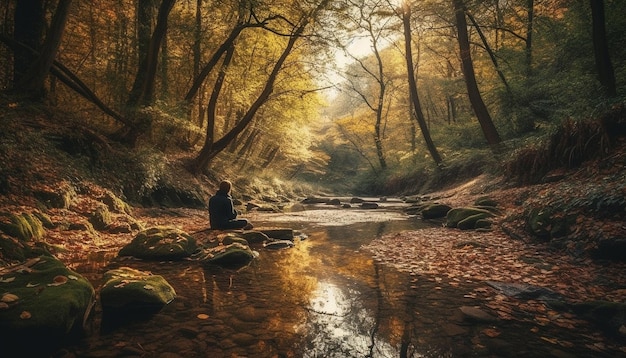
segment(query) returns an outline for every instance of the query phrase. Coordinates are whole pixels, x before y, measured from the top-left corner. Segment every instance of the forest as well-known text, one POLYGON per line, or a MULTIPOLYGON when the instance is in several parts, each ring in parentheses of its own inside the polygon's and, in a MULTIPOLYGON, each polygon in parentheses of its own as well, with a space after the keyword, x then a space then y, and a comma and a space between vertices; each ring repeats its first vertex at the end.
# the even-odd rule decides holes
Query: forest
MULTIPOLYGON (((244 356, 427 357, 450 356, 613 356, 626 353, 626 278, 623 274, 626 251, 626 30, 626 2, 616 0, 39 0, 8 0, 0 3, 0 317, 18 316, 0 320, 0 338, 22 346, 24 336, 41 335, 43 356, 62 348, 56 356, 173 355, 244 356), (145 270, 161 273, 177 287, 162 311, 152 318, 172 329, 155 332, 147 325, 105 336, 106 307, 95 299, 115 264, 134 266, 122 275, 140 275, 145 270), (207 201, 225 178, 231 181, 238 213, 256 220, 255 227, 267 240, 255 248, 246 232, 222 235, 208 228, 207 201), (68 299, 70 315, 44 322, 61 322, 46 331, 33 323, 40 313, 65 310, 41 305, 22 310, 25 295, 58 298, 51 291, 67 284, 82 285, 84 297, 68 299), (125 262, 120 248, 152 235, 174 244, 178 256, 125 262), (253 264, 238 270, 185 266, 215 256, 214 250, 244 245, 253 264), (77 345, 65 339, 90 317, 103 327, 77 345), (360 344, 339 339, 321 342, 326 323, 342 327, 360 344), (324 303, 348 300, 349 314, 327 313, 319 292, 333 296, 324 303), (271 227, 282 220, 282 226, 303 224, 314 239, 271 227), (39 266, 52 272, 47 285, 31 282, 39 266), (265 230, 291 234, 288 241, 265 236, 265 230), (277 299, 269 309, 258 292, 270 292, 277 299), (288 246, 288 250, 268 255, 270 243, 288 246), (359 322, 354 332, 342 326, 350 319, 359 322), (270 277, 261 289, 255 286, 259 276, 270 277), (396 228, 395 220, 404 222, 410 230, 396 228), (335 222, 341 229, 320 229, 335 222), (276 274, 279 263, 290 268, 276 274), (324 274, 339 280, 329 285, 324 274), (433 308, 417 312, 419 304, 433 308)), ((156 285, 152 280, 141 289, 152 291, 156 285)), ((122 279, 116 289, 136 280, 122 279)))
POLYGON ((137 152, 149 148, 185 160, 185 166, 191 174, 208 173, 217 167, 237 168, 235 172, 328 185, 339 190, 386 194, 421 185, 419 178, 456 175, 461 172, 482 170, 492 160, 506 163, 517 150, 545 138, 564 121, 581 121, 618 103, 623 91, 624 65, 622 3, 618 1, 434 1, 408 2, 351 0, 318 2, 206 1, 133 1, 101 2, 7 1, 2 7, 1 87, 20 100, 37 101, 80 118, 80 124, 97 135, 122 143, 137 152))

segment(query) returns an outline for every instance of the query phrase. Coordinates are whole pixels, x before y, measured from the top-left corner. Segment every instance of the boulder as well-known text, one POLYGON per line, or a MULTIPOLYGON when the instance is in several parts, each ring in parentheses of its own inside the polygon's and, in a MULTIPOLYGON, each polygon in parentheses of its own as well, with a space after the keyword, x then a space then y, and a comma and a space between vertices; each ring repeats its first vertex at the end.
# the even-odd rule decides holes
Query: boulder
POLYGON ((2 339, 4 352, 12 352, 11 346, 15 345, 24 354, 31 351, 50 349, 73 333, 82 331, 88 316, 95 303, 95 292, 90 282, 79 274, 69 269, 59 260, 50 256, 39 256, 13 266, 0 268, 0 335, 2 339))
POLYGON ((536 237, 543 240, 548 240, 565 236, 570 232, 569 226, 570 220, 566 215, 550 208, 534 208, 528 213, 527 224, 529 232, 536 237))
POLYGON ((373 202, 362 202, 360 206, 361 208, 366 209, 376 209, 380 206, 377 203, 373 202))
POLYGON ((127 267, 119 267, 121 268, 107 271, 104 275, 104 283, 101 289, 100 295, 103 311, 108 313, 131 312, 157 312, 172 301, 176 297, 176 293, 173 287, 161 276, 127 267))
POLYGON ((290 248, 294 246, 294 245, 293 241, 287 240, 269 240, 271 241, 264 242, 263 247, 267 249, 277 250, 286 248, 290 248))
POLYGON ((42 238, 45 233, 44 225, 37 215, 30 213, 22 213, 18 214, 10 213, 0 213, 0 231, 1 231, 20 240, 25 241, 35 240, 36 241, 42 238))
POLYGON ((446 217, 447 213, 452 209, 449 205, 443 204, 431 204, 421 210, 421 215, 423 219, 434 219, 446 217))
POLYGON ((599 301, 590 301, 588 302, 576 303, 572 305, 572 310, 583 318, 597 325, 602 330, 609 335, 614 336, 623 336, 625 332, 624 327, 626 327, 626 303, 619 302, 599 301))
POLYGON ((493 207, 493 208, 497 207, 497 202, 491 198, 489 197, 481 197, 477 199, 476 200, 474 203, 475 206, 489 207, 493 207))
POLYGON ((222 244, 215 246, 203 246, 199 252, 193 256, 203 264, 214 265, 232 268, 243 267, 249 263, 259 255, 247 245, 239 242, 234 242, 226 245, 222 244))
POLYGON ((461 207, 452 209, 447 213, 446 218, 446 225, 449 227, 456 227, 462 221, 470 217, 478 214, 482 214, 481 219, 492 217, 495 215, 488 210, 472 207, 461 207))
POLYGON ((269 240, 270 239, 267 235, 262 232, 252 230, 254 231, 246 231, 241 234, 241 237, 246 240, 249 244, 253 244, 262 243, 269 240))
POLYGON ((479 213, 472 215, 462 220, 457 223, 457 228, 461 229, 462 230, 467 230, 474 229, 478 228, 477 224, 479 221, 483 221, 488 218, 494 216, 489 213, 479 213))
POLYGON ((258 231, 260 231, 264 234, 268 236, 269 238, 277 240, 293 240, 294 238, 294 234, 293 229, 289 228, 279 228, 277 229, 262 229, 258 231))
POLYGON ((179 260, 191 256, 198 248, 194 238, 181 230, 170 227, 152 227, 138 233, 132 241, 120 250, 119 256, 131 256, 142 259, 151 260, 179 260))

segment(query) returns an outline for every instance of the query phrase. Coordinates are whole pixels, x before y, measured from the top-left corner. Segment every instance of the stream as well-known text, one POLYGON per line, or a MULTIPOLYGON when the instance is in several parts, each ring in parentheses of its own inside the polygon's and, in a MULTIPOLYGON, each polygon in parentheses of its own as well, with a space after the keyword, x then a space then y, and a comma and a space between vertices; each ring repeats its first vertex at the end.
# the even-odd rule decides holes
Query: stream
POLYGON ((88 334, 76 343, 63 348, 62 353, 69 356, 90 357, 137 356, 150 357, 485 357, 507 356, 520 357, 560 357, 593 356, 593 351, 581 349, 585 344, 584 338, 562 336, 563 340, 578 341, 574 347, 558 347, 530 332, 533 326, 513 321, 497 323, 500 337, 487 337, 483 333, 491 327, 489 323, 467 323, 458 307, 478 304, 467 296, 479 283, 466 282, 454 287, 442 284, 437 278, 405 273, 373 260, 371 254, 360 247, 383 235, 433 226, 390 209, 386 211, 352 210, 348 219, 340 220, 335 211, 323 209, 282 214, 258 213, 252 219, 257 227, 290 227, 303 233, 293 248, 275 251, 259 248, 259 256, 249 266, 236 270, 204 267, 193 261, 167 262, 158 263, 116 258, 113 252, 91 253, 83 262, 75 263, 76 270, 99 287, 103 271, 121 266, 128 266, 164 276, 177 292, 176 299, 159 312, 148 317, 107 322, 102 320, 102 313, 98 305, 88 334))

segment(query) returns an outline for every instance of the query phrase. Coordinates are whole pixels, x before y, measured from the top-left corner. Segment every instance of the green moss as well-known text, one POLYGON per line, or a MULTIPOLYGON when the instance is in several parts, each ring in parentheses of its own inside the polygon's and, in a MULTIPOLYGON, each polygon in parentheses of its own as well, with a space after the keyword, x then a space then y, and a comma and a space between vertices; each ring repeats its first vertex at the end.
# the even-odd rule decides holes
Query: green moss
POLYGON ((0 283, 0 296, 7 294, 15 295, 19 298, 14 302, 9 304, 9 308, 0 311, 0 334, 20 335, 19 334, 31 335, 32 341, 37 342, 37 334, 60 336, 67 334, 75 326, 82 326, 84 318, 93 305, 95 292, 91 283, 79 274, 66 268, 62 262, 50 256, 42 256, 31 260, 21 268, 5 274, 1 277, 5 282, 0 283))
POLYGON ((487 210, 473 207, 466 207, 462 208, 455 208, 450 210, 447 214, 447 220, 446 225, 449 227, 456 227, 462 221, 472 216, 479 214, 484 215, 479 219, 482 219, 495 216, 494 214, 487 210))
POLYGON ((132 256, 143 259, 154 260, 176 260, 188 257, 197 250, 197 245, 195 239, 186 233, 178 229, 169 227, 153 227, 140 232, 136 236, 131 242, 120 250, 119 256, 132 256))
POLYGON ((433 219, 446 217, 447 213, 452 209, 449 205, 441 204, 431 204, 422 210, 421 213, 423 219, 433 219))
POLYGON ((476 224, 479 220, 483 220, 492 216, 494 216, 489 213, 479 213, 472 215, 465 218, 457 223, 457 228, 464 230, 474 229, 476 228, 476 224))
POLYGON ((159 309, 170 302, 176 297, 176 293, 173 287, 161 276, 127 267, 122 267, 117 269, 108 271, 104 274, 105 282, 101 290, 101 300, 104 309, 116 309, 114 310, 136 308, 159 309))

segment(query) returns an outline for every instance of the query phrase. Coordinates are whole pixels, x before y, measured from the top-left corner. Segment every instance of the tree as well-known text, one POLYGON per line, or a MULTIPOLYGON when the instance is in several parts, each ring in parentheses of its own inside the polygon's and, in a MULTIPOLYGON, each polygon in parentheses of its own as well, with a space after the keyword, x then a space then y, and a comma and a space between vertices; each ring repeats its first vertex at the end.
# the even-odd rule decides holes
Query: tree
MULTIPOLYGON (((24 0, 17 1, 14 13, 14 34, 13 39, 17 42, 33 50, 38 51, 40 50, 43 29, 45 24, 43 2, 43 0, 24 0)), ((37 56, 26 48, 20 47, 13 50, 14 56, 13 82, 14 86, 21 81, 26 74, 37 56)))
POLYGON ((34 99, 41 99, 45 97, 45 82, 55 58, 63 35, 71 1, 72 0, 60 0, 55 11, 50 27, 38 56, 30 63, 27 72, 21 74, 15 86, 17 91, 28 95, 34 99))
POLYGON ((405 54, 407 69, 407 75, 411 102, 416 118, 430 154, 437 165, 442 164, 442 159, 431 137, 421 106, 418 94, 417 85, 413 71, 414 68, 412 50, 411 46, 412 40, 410 23, 411 13, 411 8, 409 2, 404 0, 402 8, 402 15, 403 29, 405 41, 405 54))
POLYGON ((315 18, 318 14, 327 4, 329 0, 323 0, 309 12, 302 15, 296 24, 292 24, 283 17, 280 18, 289 25, 294 26, 288 36, 288 41, 280 56, 276 61, 260 93, 256 99, 234 126, 219 139, 213 143, 212 141, 206 141, 201 150, 194 160, 190 168, 192 172, 196 173, 205 169, 211 160, 221 152, 244 131, 254 118, 256 114, 269 98, 273 91, 276 80, 287 58, 292 51, 297 41, 303 34, 306 28, 315 18))
POLYGON ((603 0, 590 0, 590 2, 592 13, 592 24, 593 42, 595 61, 599 80, 607 96, 612 97, 617 96, 615 75, 610 57, 607 43, 605 25, 604 2, 603 0))
POLYGON ((482 99, 477 83, 472 60, 471 55, 469 38, 465 16, 465 7, 462 0, 453 0, 453 4, 455 12, 456 25, 458 34, 457 38, 459 47, 461 63, 469 98, 473 109, 477 117, 485 138, 490 146, 496 146, 502 141, 485 104, 482 99))

